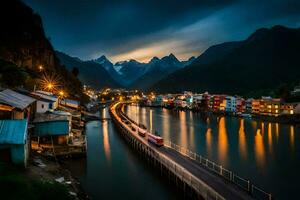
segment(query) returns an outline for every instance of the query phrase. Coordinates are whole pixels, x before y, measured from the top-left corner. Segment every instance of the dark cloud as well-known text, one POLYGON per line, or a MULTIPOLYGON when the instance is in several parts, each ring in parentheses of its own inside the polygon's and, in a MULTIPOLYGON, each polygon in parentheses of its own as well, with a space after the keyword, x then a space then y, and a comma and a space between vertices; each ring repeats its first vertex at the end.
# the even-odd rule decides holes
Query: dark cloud
POLYGON ((103 53, 116 58, 120 55, 137 55, 129 53, 139 49, 151 47, 158 43, 164 44, 165 48, 154 48, 166 53, 173 52, 187 55, 191 53, 199 53, 212 44, 228 39, 240 39, 261 26, 269 26, 273 24, 280 23, 293 26, 298 25, 300 4, 298 1, 288 0, 261 1, 255 0, 236 1, 232 0, 225 1, 215 0, 137 0, 123 0, 117 1, 109 0, 105 1, 69 0, 64 1, 52 0, 26 0, 24 1, 42 16, 47 35, 51 38, 53 45, 58 49, 70 54, 86 59, 99 55, 103 53))

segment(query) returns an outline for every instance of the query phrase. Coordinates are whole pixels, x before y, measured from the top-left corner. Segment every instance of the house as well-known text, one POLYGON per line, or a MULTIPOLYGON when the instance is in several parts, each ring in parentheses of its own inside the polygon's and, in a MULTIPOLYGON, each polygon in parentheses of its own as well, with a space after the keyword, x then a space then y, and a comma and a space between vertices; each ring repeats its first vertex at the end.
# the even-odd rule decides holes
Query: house
POLYGON ((187 107, 191 109, 193 104, 193 95, 186 95, 186 96, 185 100, 186 98, 187 107))
POLYGON ((210 109, 214 112, 219 112, 220 110, 220 106, 222 102, 223 104, 224 99, 225 101, 226 95, 213 95, 210 100, 210 109))
POLYGON ((244 99, 240 97, 236 97, 236 112, 239 114, 244 113, 246 109, 245 102, 245 100, 244 99))
POLYGON ((35 138, 43 138, 45 143, 49 142, 53 142, 56 144, 63 144, 67 143, 69 138, 71 135, 72 116, 70 113, 62 111, 54 111, 50 113, 37 113, 35 118, 33 122, 34 126, 33 135, 31 135, 35 138))
MULTIPOLYGON (((43 91, 35 91, 37 92, 32 92, 31 95, 33 95, 33 96, 42 98, 44 100, 52 101, 51 106, 53 110, 58 108, 59 102, 59 98, 51 93, 43 91)), ((41 107, 43 103, 41 101, 40 103, 41 107)))
POLYGON ((44 113, 48 111, 53 110, 55 103, 55 101, 48 99, 47 99, 40 97, 36 97, 37 101, 36 106, 36 113, 44 113))
POLYGON ((0 160, 3 161, 11 162, 26 167, 29 154, 29 141, 30 141, 27 130, 28 130, 28 123, 27 119, 18 119, 16 120, 0 120, 0 160))
POLYGON ((264 115, 274 116, 278 116, 280 113, 281 99, 274 99, 270 97, 262 97, 262 99, 260 99, 260 105, 259 114, 264 115))
POLYGON ((0 93, 0 118, 3 119, 23 119, 27 118, 29 120, 33 120, 34 115, 36 108, 36 100, 33 98, 19 93, 9 89, 7 89, 1 92, 0 93))
POLYGON ((260 100, 258 99, 252 99, 252 106, 251 104, 252 109, 251 113, 255 114, 259 114, 260 112, 260 100))
POLYGON ((152 106, 162 106, 163 104, 163 96, 162 95, 158 95, 154 98, 152 106))
POLYGON ((246 100, 245 105, 245 109, 247 110, 244 110, 248 113, 251 113, 252 111, 252 104, 253 98, 250 98, 246 100))
POLYGON ((298 113, 297 112, 297 106, 300 104, 298 103, 282 103, 280 106, 280 114, 283 115, 287 115, 300 114, 298 113))
POLYGON ((60 105, 61 105, 71 108, 75 109, 79 109, 80 103, 80 102, 75 100, 69 99, 63 99, 60 101, 60 105))
POLYGON ((236 98, 233 96, 226 96, 224 100, 223 99, 223 103, 220 104, 220 110, 222 110, 226 112, 227 113, 235 113, 236 111, 236 98))

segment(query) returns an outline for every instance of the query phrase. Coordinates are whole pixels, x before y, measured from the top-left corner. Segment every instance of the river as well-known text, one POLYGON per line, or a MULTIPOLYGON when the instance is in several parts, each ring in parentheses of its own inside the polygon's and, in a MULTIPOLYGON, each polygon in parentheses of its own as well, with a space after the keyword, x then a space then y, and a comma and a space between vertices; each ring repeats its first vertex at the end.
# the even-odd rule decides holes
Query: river
MULTIPOLYGON (((178 200, 183 198, 178 191, 164 179, 160 175, 158 170, 154 170, 148 163, 139 157, 123 139, 113 125, 111 120, 107 120, 102 122, 98 121, 90 122, 86 124, 87 144, 87 152, 86 163, 82 160, 76 160, 70 161, 69 167, 74 175, 78 177, 84 190, 90 198, 95 200, 102 199, 136 199, 151 200, 155 199, 162 200, 171 199, 178 200)), ((99 113, 103 117, 109 117, 108 109, 106 108, 99 113)))
POLYGON ((191 111, 178 111, 161 108, 150 108, 131 105, 126 107, 125 111, 130 118, 144 124, 152 132, 156 131, 165 139, 173 142, 200 154, 217 163, 233 171, 240 176, 249 180, 265 190, 272 193, 276 199, 297 199, 299 194, 300 166, 300 127, 290 125, 257 121, 249 119, 243 119, 235 117, 207 117, 191 111))

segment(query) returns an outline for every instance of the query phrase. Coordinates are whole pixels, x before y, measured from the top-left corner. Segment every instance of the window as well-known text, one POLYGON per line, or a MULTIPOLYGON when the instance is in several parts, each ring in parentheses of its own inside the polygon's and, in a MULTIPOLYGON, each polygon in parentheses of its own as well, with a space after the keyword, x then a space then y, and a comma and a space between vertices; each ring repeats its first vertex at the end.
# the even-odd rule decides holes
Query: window
POLYGON ((44 104, 41 104, 41 108, 44 109, 44 104))

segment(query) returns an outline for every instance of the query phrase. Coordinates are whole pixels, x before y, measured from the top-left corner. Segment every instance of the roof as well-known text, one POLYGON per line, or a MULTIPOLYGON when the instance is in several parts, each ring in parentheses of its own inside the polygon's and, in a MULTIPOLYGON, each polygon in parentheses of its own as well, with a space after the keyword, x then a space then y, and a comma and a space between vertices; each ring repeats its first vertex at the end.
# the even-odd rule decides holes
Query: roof
POLYGON ((0 120, 0 144, 25 144, 25 142, 27 135, 27 128, 28 124, 26 119, 22 119, 24 120, 0 120))
POLYGON ((36 113, 35 119, 34 119, 33 123, 51 122, 56 121, 69 121, 71 120, 71 116, 67 115, 58 114, 50 113, 36 113))
POLYGON ((34 99, 34 98, 21 94, 9 89, 3 90, 5 91, 0 92, 0 103, 6 104, 23 110, 24 109, 37 100, 34 99))
POLYGON ((51 95, 44 94, 36 92, 32 92, 31 94, 37 96, 41 97, 41 98, 50 100, 55 102, 58 101, 58 97, 51 95))

